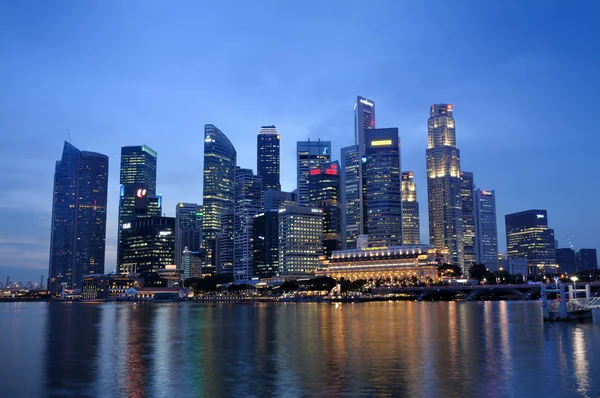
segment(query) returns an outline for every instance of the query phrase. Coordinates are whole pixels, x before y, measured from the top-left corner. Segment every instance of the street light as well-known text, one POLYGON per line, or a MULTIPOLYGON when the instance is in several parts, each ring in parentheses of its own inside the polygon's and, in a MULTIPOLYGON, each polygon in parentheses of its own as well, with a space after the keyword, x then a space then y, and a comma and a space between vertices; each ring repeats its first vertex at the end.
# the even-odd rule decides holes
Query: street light
POLYGON ((577 293, 576 288, 576 282, 578 279, 578 277, 576 276, 574 276, 570 278, 573 282, 573 291, 574 295, 573 298, 576 298, 577 293))
POLYGON ((554 276, 553 278, 555 282, 556 286, 557 291, 558 289, 558 281, 561 279, 557 276, 554 276))

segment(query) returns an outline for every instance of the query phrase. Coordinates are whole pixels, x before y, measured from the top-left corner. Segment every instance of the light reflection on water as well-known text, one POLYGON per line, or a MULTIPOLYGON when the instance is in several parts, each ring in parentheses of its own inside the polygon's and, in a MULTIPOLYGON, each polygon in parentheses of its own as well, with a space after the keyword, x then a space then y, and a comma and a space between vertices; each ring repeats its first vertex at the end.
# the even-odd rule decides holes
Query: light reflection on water
POLYGON ((220 305, 179 303, 101 304, 65 303, 0 303, 0 353, 12 366, 2 368, 0 375, 3 396, 94 396, 156 397, 219 396, 404 396, 408 397, 449 396, 463 397, 594 396, 600 392, 600 355, 592 355, 600 334, 600 326, 589 323, 542 323, 539 302, 379 302, 335 305, 309 303, 293 304, 220 305))

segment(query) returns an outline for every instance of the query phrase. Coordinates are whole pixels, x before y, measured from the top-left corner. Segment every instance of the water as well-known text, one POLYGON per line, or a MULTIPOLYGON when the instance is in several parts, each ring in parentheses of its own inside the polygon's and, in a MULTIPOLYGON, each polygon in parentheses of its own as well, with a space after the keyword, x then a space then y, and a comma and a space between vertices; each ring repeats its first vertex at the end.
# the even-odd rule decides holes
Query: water
POLYGON ((539 302, 388 302, 345 304, 290 303, 245 305, 173 303, 95 303, 0 303, 0 397, 176 397, 199 396, 214 397, 323 396, 466 397, 538 397, 596 396, 600 391, 600 350, 593 351, 600 341, 600 325, 589 323, 543 324, 539 302))

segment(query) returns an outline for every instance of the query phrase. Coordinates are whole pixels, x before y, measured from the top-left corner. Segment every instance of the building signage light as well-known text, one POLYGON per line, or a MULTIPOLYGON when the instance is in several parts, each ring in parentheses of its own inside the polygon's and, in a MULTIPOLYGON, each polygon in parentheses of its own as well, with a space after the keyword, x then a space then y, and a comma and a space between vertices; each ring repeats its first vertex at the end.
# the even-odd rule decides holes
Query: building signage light
POLYGON ((360 102, 363 104, 368 106, 373 107, 374 104, 371 102, 365 99, 362 99, 361 97, 360 102))
POLYGON ((122 229, 130 229, 131 227, 131 223, 125 223, 122 225, 122 229))
POLYGON ((392 140, 374 140, 376 141, 371 141, 371 146, 387 146, 392 145, 392 140))
POLYGON ((145 196, 147 192, 147 190, 145 189, 138 189, 136 195, 139 198, 141 198, 145 196))
POLYGON ((172 232, 170 231, 160 231, 159 234, 159 236, 166 236, 171 235, 172 232))
POLYGON ((544 217, 544 215, 542 214, 537 214, 536 217, 538 219, 543 219, 544 217))

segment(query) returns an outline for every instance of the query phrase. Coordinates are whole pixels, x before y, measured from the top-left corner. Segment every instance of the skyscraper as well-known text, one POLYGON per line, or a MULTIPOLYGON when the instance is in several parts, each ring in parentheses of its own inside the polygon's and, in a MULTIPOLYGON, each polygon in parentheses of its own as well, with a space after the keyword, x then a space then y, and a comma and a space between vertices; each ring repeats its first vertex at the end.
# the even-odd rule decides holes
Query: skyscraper
POLYGON ((57 293, 61 288, 61 283, 66 283, 66 288, 80 290, 83 276, 87 274, 100 274, 104 273, 105 254, 108 157, 102 154, 80 150, 65 141, 61 160, 57 161, 55 167, 49 268, 48 289, 53 293, 57 293))
POLYGON ((122 267, 127 274, 134 273, 144 277, 144 285, 163 285, 157 271, 164 269, 169 265, 173 265, 175 261, 175 217, 153 217, 140 218, 130 223, 122 224, 122 245, 121 249, 122 267))
POLYGON ((234 255, 233 268, 234 280, 248 281, 253 275, 253 220, 255 216, 261 213, 263 205, 262 194, 262 179, 259 175, 254 175, 251 169, 246 169, 237 167, 235 177, 235 199, 234 222, 234 255))
POLYGON ((398 246, 403 244, 402 231, 402 208, 400 162, 400 144, 397 128, 385 128, 383 129, 370 129, 365 133, 366 145, 365 155, 362 159, 363 185, 363 209, 366 228, 365 232, 368 236, 370 246, 398 246))
POLYGON ((363 157, 366 147, 366 143, 365 132, 370 129, 374 129, 376 127, 375 118, 375 106, 374 101, 358 96, 354 106, 354 118, 355 140, 355 145, 357 145, 359 149, 359 155, 363 157))
POLYGON ((232 273, 233 253, 233 223, 236 156, 236 150, 224 133, 211 124, 205 125, 204 158, 203 209, 204 214, 203 227, 203 246, 206 250, 208 263, 215 267, 217 273, 232 273), (221 247, 225 248, 225 253, 216 253, 221 247), (222 223, 223 219, 231 221, 222 223), (220 241, 217 246, 217 237, 220 241))
POLYGON ((416 183, 414 180, 414 176, 412 171, 402 172, 402 195, 402 213, 403 239, 404 245, 420 245, 420 227, 419 204, 417 200, 417 194, 416 183))
MULTIPOLYGON (((462 214, 463 224, 464 259, 465 268, 468 270, 477 260, 476 249, 476 228, 474 200, 474 190, 475 186, 472 172, 461 171, 460 174, 462 182, 461 189, 462 214)), ((497 253, 494 253, 494 261, 497 261, 497 253)))
POLYGON ((278 254, 278 210, 269 210, 255 216, 253 222, 253 246, 254 250, 253 259, 253 273, 255 277, 264 278, 271 278, 278 275, 278 265, 279 261, 278 254))
POLYGON ((437 249, 448 249, 450 256, 450 261, 459 266, 465 271, 464 264, 464 256, 462 206, 461 194, 462 182, 460 175, 460 153, 456 146, 455 123, 451 104, 435 104, 431 106, 428 122, 428 147, 426 151, 427 167, 427 178, 430 243, 437 249))
POLYGON ((313 275, 319 263, 319 258, 323 253, 323 218, 321 209, 307 207, 295 206, 291 207, 282 208, 278 210, 278 253, 279 259, 278 266, 280 276, 302 276, 313 275))
POLYGON ((575 252, 572 248, 556 248, 556 261, 559 268, 559 272, 570 274, 573 274, 577 272, 577 262, 575 252))
POLYGON ((476 235, 475 239, 476 255, 476 262, 480 264, 485 264, 487 268, 494 269, 494 265, 497 264, 498 248, 497 227, 495 199, 495 190, 485 190, 477 189, 475 193, 475 200, 474 204, 475 210, 475 227, 476 235))
POLYGON ((280 179, 280 137, 274 125, 270 126, 262 126, 257 137, 257 175, 262 177, 263 190, 281 190, 280 179))
POLYGON ((305 206, 309 204, 309 171, 313 168, 330 162, 331 145, 331 141, 321 141, 320 139, 316 141, 297 141, 297 184, 298 194, 297 201, 298 205, 305 206))
POLYGON ((282 206, 288 206, 296 204, 296 195, 290 192, 281 191, 277 190, 272 190, 266 189, 263 194, 264 210, 266 211, 279 209, 282 206))
POLYGON ((191 252, 199 252, 201 247, 202 237, 202 222, 203 218, 202 207, 195 203, 185 203, 181 202, 176 205, 176 231, 175 240, 176 242, 175 263, 179 269, 182 269, 182 258, 185 247, 191 252))
POLYGON ((121 236, 123 224, 133 222, 140 216, 148 216, 148 214, 140 214, 136 209, 136 202, 140 209, 140 199, 148 200, 148 198, 156 196, 157 153, 149 147, 145 145, 139 145, 137 146, 125 146, 121 148, 120 181, 120 190, 118 236, 117 253, 119 271, 121 271, 121 266, 120 262, 121 258, 120 251, 122 243, 121 236))
POLYGON ((336 161, 329 164, 314 168, 310 170, 309 183, 309 206, 318 208, 323 211, 323 250, 325 256, 330 256, 333 251, 341 250, 342 246, 342 239, 341 218, 342 208, 340 200, 340 170, 339 163, 336 161))
POLYGON ((509 214, 505 215, 507 251, 507 256, 513 258, 526 258, 530 274, 541 273, 550 273, 555 272, 557 267, 556 260, 554 230, 548 228, 547 214, 546 210, 530 210, 517 213, 509 214))
POLYGON ((353 145, 341 149, 342 170, 341 181, 342 203, 344 207, 342 216, 343 234, 343 248, 352 249, 356 248, 356 243, 358 235, 364 234, 361 221, 362 207, 361 208, 360 168, 360 157, 358 151, 358 145, 353 145))

